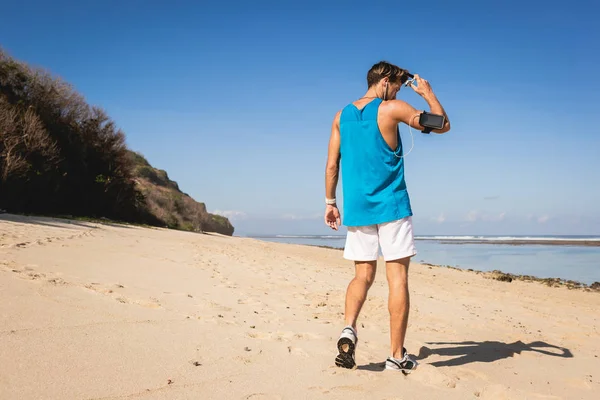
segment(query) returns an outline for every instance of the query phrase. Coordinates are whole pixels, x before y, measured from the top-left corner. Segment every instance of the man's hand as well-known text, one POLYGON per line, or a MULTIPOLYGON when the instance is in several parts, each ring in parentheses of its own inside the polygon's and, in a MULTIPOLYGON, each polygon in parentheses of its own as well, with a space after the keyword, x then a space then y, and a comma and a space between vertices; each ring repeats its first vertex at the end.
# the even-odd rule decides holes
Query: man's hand
POLYGON ((433 91, 428 81, 424 79, 423 79, 417 74, 415 74, 414 77, 418 85, 414 85, 413 83, 410 83, 410 86, 416 93, 425 98, 431 97, 433 95, 433 91))
POLYGON ((327 205, 326 208, 324 219, 325 220, 325 224, 332 228, 334 230, 338 230, 338 228, 341 224, 340 214, 338 209, 337 206, 333 205, 327 205))
MULTIPOLYGON (((428 103, 431 113, 445 116, 445 122, 443 128, 439 129, 435 129, 430 132, 443 133, 450 131, 450 121, 444 109, 440 103, 427 80, 423 79, 416 73, 414 76, 417 86, 412 83, 409 86, 428 103)), ((407 103, 400 100, 394 100, 387 102, 386 107, 395 124, 402 122, 412 127, 421 131, 425 129, 419 122, 418 116, 422 113, 407 103)))

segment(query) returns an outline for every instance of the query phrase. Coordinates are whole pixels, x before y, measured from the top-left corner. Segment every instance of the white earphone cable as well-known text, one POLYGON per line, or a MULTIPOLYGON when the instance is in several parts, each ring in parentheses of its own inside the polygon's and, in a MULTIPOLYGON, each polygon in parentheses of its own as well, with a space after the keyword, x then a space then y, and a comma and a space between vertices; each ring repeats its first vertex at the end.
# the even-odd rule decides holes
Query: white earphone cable
MULTIPOLYGON (((397 155, 396 151, 398 150, 394 151, 394 155, 398 158, 402 158, 408 155, 412 150, 414 146, 414 136, 413 136, 411 124, 414 119, 414 118, 419 116, 419 114, 415 114, 409 121, 408 125, 409 131, 411 135, 411 147, 407 153, 400 156, 397 155)), ((399 141, 398 146, 399 148, 401 143, 401 138, 399 133, 398 137, 399 141)), ((398 127, 398 129, 398 134, 400 131, 398 127)))

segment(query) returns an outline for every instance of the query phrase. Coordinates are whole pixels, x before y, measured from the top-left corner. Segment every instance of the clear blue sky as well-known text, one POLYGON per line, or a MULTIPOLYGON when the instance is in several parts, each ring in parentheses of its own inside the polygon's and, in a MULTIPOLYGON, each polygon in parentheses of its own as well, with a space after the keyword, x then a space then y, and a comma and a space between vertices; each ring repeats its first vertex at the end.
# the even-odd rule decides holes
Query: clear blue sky
MULTIPOLYGON (((141 1, 57 2, 9 2, 2 7, 0 46, 13 57, 48 70, 73 84, 89 103, 103 107, 124 131, 130 148, 143 153, 154 166, 167 170, 180 187, 211 210, 229 214, 239 233, 328 233, 321 219, 324 209, 324 171, 332 118, 337 111, 366 91, 366 71, 382 58, 427 78, 451 118, 452 130, 444 136, 415 133, 414 150, 405 158, 406 178, 413 205, 416 234, 600 234, 600 107, 598 2, 587 1, 421 2, 373 1, 244 2, 141 1)), ((420 109, 427 105, 417 95, 404 88, 398 96, 420 109)), ((405 146, 411 146, 407 127, 400 126, 405 146)))

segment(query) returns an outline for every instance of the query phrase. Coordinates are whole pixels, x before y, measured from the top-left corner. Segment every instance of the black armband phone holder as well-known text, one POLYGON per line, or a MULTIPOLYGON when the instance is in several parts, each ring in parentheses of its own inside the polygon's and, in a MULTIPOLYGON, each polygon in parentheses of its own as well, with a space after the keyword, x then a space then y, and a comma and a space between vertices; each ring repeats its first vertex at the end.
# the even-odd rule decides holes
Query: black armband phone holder
POLYGON ((433 129, 442 129, 445 123, 445 116, 443 115, 435 114, 427 112, 421 112, 419 119, 419 124, 425 128, 420 132, 429 134, 433 129))

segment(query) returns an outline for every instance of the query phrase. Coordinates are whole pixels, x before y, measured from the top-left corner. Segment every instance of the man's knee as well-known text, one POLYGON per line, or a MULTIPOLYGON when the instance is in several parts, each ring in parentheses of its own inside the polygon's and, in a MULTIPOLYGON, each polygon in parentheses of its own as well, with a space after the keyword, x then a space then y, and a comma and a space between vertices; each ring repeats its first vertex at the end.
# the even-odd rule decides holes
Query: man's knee
POLYGON ((355 278, 359 280, 368 287, 370 288, 372 285, 374 281, 375 277, 375 273, 368 273, 364 274, 357 274, 355 278))
POLYGON ((376 267, 375 263, 368 262, 370 263, 356 263, 356 273, 355 278, 363 283, 369 287, 373 284, 375 277, 376 271, 376 267))
POLYGON ((408 277, 408 272, 410 260, 410 257, 387 261, 386 264, 386 273, 387 279, 390 284, 397 285, 403 285, 407 283, 408 277))

